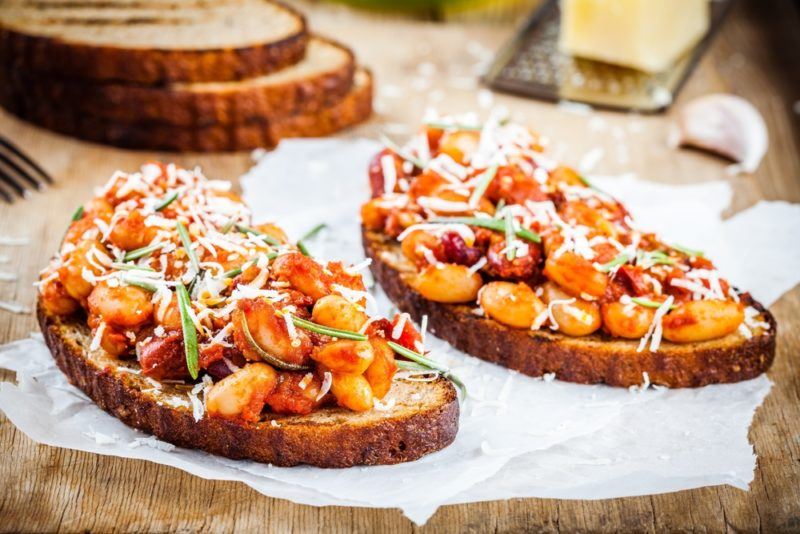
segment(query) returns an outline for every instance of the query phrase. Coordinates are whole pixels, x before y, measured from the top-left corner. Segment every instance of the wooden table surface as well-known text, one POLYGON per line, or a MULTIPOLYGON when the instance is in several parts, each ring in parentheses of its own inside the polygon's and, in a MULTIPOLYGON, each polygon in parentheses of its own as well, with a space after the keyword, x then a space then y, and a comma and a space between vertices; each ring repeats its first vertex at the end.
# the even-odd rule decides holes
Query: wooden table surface
MULTIPOLYGON (((145 462, 107 457, 35 444, 0 415, 0 531, 138 530, 301 530, 406 532, 417 528, 398 511, 332 507, 318 508, 265 497, 240 483, 206 481, 173 469, 145 462)), ((770 150, 755 175, 728 177, 723 161, 695 151, 674 151, 666 146, 669 117, 596 112, 608 128, 587 128, 587 119, 545 103, 494 94, 493 103, 506 105, 522 120, 551 137, 562 160, 575 163, 592 148, 602 147, 606 154, 596 171, 613 173, 631 170, 650 180, 679 183, 728 179, 736 192, 732 213, 765 198, 800 202, 800 21, 791 3, 778 0, 740 1, 677 101, 712 92, 732 92, 748 98, 763 113, 769 129, 770 150)), ((769 375, 776 385, 757 413, 749 435, 759 459, 755 479, 748 493, 725 485, 663 495, 596 501, 521 499, 442 507, 423 529, 434 531, 615 531, 619 530, 800 531, 800 363, 800 289, 794 288, 771 308, 780 325, 777 360, 769 375)), ((399 134, 415 125, 430 104, 443 111, 465 111, 489 104, 490 97, 473 84, 478 64, 508 37, 512 25, 460 26, 385 19, 315 3, 301 3, 316 31, 334 36, 353 46, 362 62, 374 70, 378 83, 375 119, 350 134, 373 136, 382 129, 399 134)), ((21 274, 18 283, 0 283, 0 300, 33 303, 36 274, 55 249, 70 213, 117 169, 133 170, 144 160, 157 158, 187 165, 201 164, 208 176, 235 179, 250 166, 249 155, 172 155, 123 151, 75 141, 38 129, 1 114, 0 132, 17 142, 57 178, 55 186, 11 207, 0 206, 0 235, 31 237, 30 246, 0 249, 12 262, 0 268, 21 274)), ((24 337, 36 329, 32 315, 13 315, 0 311, 0 343, 24 337)))

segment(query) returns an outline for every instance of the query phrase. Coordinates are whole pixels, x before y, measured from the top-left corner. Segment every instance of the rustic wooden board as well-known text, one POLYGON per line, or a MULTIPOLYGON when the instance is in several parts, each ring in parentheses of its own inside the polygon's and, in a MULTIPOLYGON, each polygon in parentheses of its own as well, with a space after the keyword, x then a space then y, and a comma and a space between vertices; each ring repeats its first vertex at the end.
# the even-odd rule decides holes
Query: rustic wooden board
MULTIPOLYGON (((0 415, 0 531, 20 531, 297 530, 409 532, 417 529, 397 511, 303 506, 264 497, 239 483, 205 481, 177 470, 143 462, 101 456, 34 444, 0 415)), ((800 84, 800 21, 791 4, 777 0, 741 1, 678 101, 714 91, 734 92, 750 99, 765 115, 772 140, 767 158, 754 176, 726 177, 722 161, 693 151, 672 151, 666 145, 668 117, 643 117, 609 113, 595 113, 612 128, 600 133, 587 127, 587 118, 566 113, 551 105, 496 95, 494 99, 549 136, 564 160, 574 162, 593 147, 603 147, 606 153, 597 170, 610 173, 632 170, 651 180, 679 183, 728 178, 735 189, 734 211, 766 198, 800 202, 800 113, 792 111, 800 84), (629 148, 629 162, 618 156, 619 132, 629 148)), ((442 507, 425 527, 432 531, 616 531, 621 530, 800 531, 800 372, 800 289, 796 288, 771 307, 780 324, 777 361, 769 375, 776 385, 756 416, 750 435, 760 461, 749 493, 723 486, 648 497, 594 501, 524 499, 442 507)), ((317 4, 301 3, 316 30, 344 39, 354 46, 362 61, 374 69, 378 81, 377 118, 351 134, 372 135, 384 128, 400 132, 402 123, 415 124, 428 104, 450 112, 478 107, 477 90, 465 86, 480 48, 496 49, 510 32, 510 26, 464 27, 379 19, 317 4)), ((116 169, 130 170, 149 159, 172 160, 182 165, 201 165, 209 176, 234 178, 249 168, 249 155, 171 155, 123 151, 75 141, 28 126, 2 113, 0 131, 26 149, 59 180, 56 186, 12 207, 0 205, 0 235, 31 236, 30 246, 0 249, 12 262, 1 269, 21 273, 19 283, 0 283, 0 300, 33 302, 32 283, 56 245, 72 210, 116 169)), ((32 316, 0 313, 0 343, 27 336, 35 328, 32 316)))

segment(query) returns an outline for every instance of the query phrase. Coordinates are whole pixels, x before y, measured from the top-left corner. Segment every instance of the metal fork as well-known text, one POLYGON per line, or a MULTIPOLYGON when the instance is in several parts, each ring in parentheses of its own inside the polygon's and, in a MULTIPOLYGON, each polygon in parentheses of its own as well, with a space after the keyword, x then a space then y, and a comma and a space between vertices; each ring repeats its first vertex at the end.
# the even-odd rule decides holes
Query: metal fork
POLYGON ((52 177, 40 166, 5 137, 0 136, 0 197, 7 203, 13 203, 15 195, 25 199, 27 189, 32 188, 40 191, 45 185, 54 183, 52 177))

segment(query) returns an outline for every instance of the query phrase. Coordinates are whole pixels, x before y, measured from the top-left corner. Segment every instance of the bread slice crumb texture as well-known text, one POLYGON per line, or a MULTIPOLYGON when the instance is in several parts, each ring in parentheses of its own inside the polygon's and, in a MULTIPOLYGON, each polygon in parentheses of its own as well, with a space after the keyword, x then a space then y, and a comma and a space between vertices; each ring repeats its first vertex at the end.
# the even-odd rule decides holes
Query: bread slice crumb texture
POLYGON ((641 385, 646 372, 650 383, 672 387, 696 387, 717 383, 730 383, 754 378, 769 369, 774 359, 777 326, 773 315, 756 301, 747 302, 761 313, 758 320, 768 324, 769 328, 759 327, 753 330, 750 339, 737 332, 718 339, 690 344, 680 344, 663 341, 657 351, 638 351, 639 340, 623 340, 598 333, 583 337, 571 337, 553 331, 510 328, 496 321, 476 314, 474 305, 437 303, 426 299, 412 287, 417 270, 404 256, 397 241, 380 233, 363 230, 362 237, 366 257, 373 259, 370 269, 392 302, 418 322, 424 315, 428 315, 428 330, 461 350, 479 358, 534 376, 554 373, 559 380, 588 384, 603 383, 614 386, 628 387, 641 385))
POLYGON ((91 337, 82 317, 66 319, 46 313, 40 305, 37 312, 39 324, 56 363, 72 384, 82 390, 103 409, 131 426, 152 434, 161 439, 179 446, 198 449, 235 459, 248 459, 280 466, 306 464, 323 467, 390 464, 411 461, 448 446, 455 438, 458 427, 459 407, 456 392, 450 381, 443 378, 430 382, 395 381, 383 402, 384 408, 358 413, 339 408, 325 408, 306 416, 284 416, 265 414, 260 422, 253 424, 205 415, 198 420, 194 417, 190 393, 192 385, 164 384, 140 375, 138 363, 112 359, 101 350, 90 351, 91 337))
POLYGON ((0 25, 26 35, 54 38, 68 43, 125 48, 182 50, 203 50, 246 47, 279 41, 304 30, 304 21, 295 12, 280 4, 261 0, 215 0, 211 2, 192 2, 169 0, 126 1, 110 0, 7 0, 0 14, 0 25))

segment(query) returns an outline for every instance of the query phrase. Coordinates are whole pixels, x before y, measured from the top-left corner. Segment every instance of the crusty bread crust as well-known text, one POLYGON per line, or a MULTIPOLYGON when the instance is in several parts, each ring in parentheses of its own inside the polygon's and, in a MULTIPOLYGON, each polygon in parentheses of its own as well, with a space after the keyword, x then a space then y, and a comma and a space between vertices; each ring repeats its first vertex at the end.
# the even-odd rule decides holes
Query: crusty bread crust
POLYGON ((248 459, 280 466, 306 464, 323 467, 390 464, 411 461, 448 446, 455 438, 458 427, 459 407, 456 393, 451 383, 443 378, 427 383, 395 382, 386 399, 393 397, 397 402, 390 411, 351 412, 340 408, 325 408, 306 416, 265 416, 257 425, 207 416, 195 422, 191 408, 175 404, 175 398, 188 405, 187 386, 163 385, 154 390, 152 381, 124 370, 138 367, 89 352, 90 337, 82 317, 64 319, 47 313, 39 305, 37 315, 46 342, 58 366, 72 384, 82 390, 102 408, 128 425, 152 434, 160 439, 183 447, 200 449, 234 459, 248 459))
POLYGON ((329 135, 364 121, 372 114, 372 77, 366 70, 358 70, 355 76, 355 84, 344 97, 317 111, 268 119, 226 124, 219 123, 197 128, 183 127, 154 122, 124 123, 74 112, 69 109, 56 109, 43 105, 28 93, 17 91, 10 85, 0 86, 0 102, 7 110, 23 119, 63 134, 87 140, 126 148, 188 152, 218 152, 248 150, 259 148, 271 148, 277 145, 281 139, 289 137, 319 137, 329 135))
POLYGON ((663 341, 658 350, 637 352, 638 341, 621 340, 601 334, 575 338, 549 331, 533 331, 511 328, 473 313, 475 306, 437 303, 426 299, 409 285, 415 272, 402 255, 396 241, 380 233, 363 230, 362 237, 365 254, 372 259, 371 271, 389 297, 398 307, 417 321, 427 314, 429 330, 462 351, 531 376, 555 373, 559 380, 588 384, 602 383, 625 387, 641 385, 645 371, 652 383, 673 387, 697 387, 710 384, 735 382, 753 378, 766 371, 775 359, 776 323, 773 316, 756 301, 747 303, 760 310, 771 328, 755 331, 752 338, 747 339, 737 333, 716 340, 690 344, 677 344, 663 341))
POLYGON ((160 49, 126 48, 65 41, 55 37, 32 35, 10 28, 0 26, 0 58, 14 69, 84 80, 116 81, 149 85, 161 85, 174 82, 193 82, 238 80, 271 73, 298 62, 303 58, 309 37, 304 16, 288 6, 274 2, 297 19, 297 31, 277 41, 236 48, 214 49, 160 49))
POLYGON ((300 77, 288 78, 282 73, 233 82, 221 82, 186 84, 170 84, 164 87, 152 87, 115 83, 87 83, 81 80, 60 78, 18 70, 10 71, 8 82, 15 86, 15 91, 28 94, 40 104, 55 110, 69 108, 77 112, 111 121, 130 123, 153 121, 172 125, 197 128, 220 123, 244 123, 303 113, 312 113, 332 105, 346 95, 352 86, 356 60, 349 48, 330 40, 316 37, 310 41, 307 59, 314 54, 326 58, 335 50, 337 63, 319 65, 319 69, 300 77), (278 78, 274 83, 269 78, 278 78))

